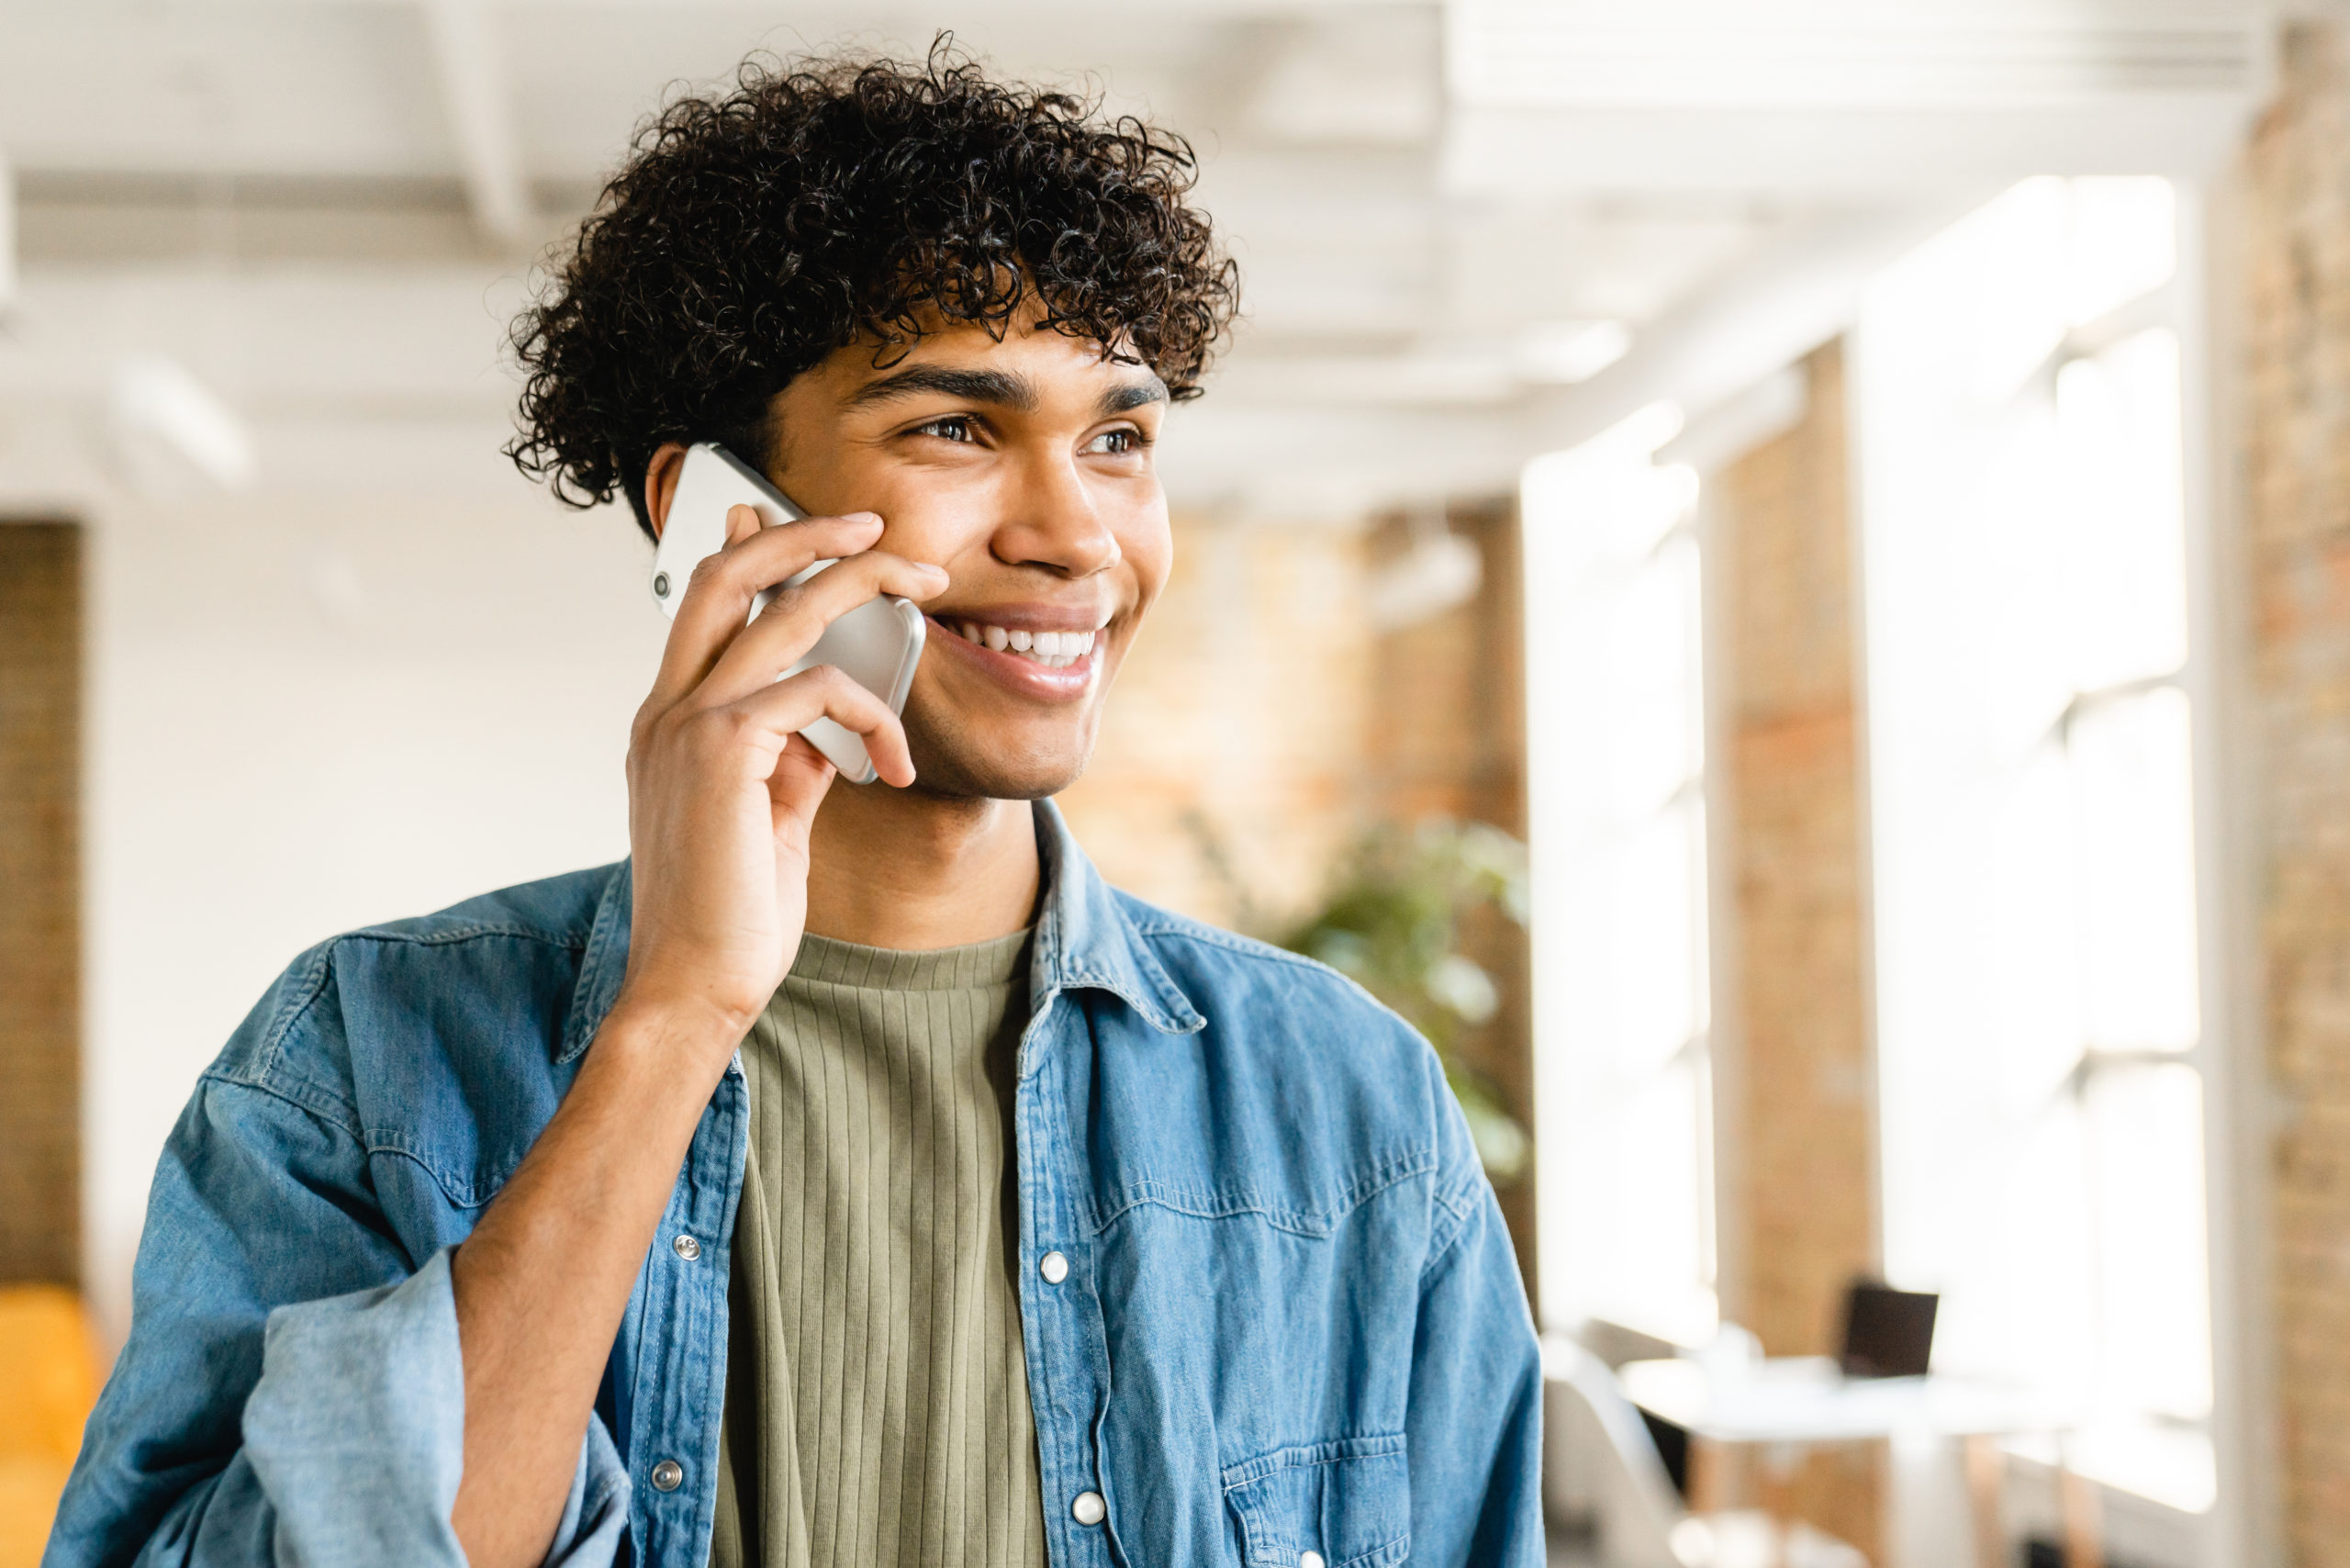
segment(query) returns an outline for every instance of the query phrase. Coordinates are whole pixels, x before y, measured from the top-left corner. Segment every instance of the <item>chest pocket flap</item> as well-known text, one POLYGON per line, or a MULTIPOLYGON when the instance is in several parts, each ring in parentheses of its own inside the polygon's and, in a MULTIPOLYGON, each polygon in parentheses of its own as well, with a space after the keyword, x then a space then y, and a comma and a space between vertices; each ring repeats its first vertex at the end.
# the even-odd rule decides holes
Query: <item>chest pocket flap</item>
POLYGON ((1247 1568, 1315 1568, 1316 1558, 1324 1568, 1391 1568, 1408 1555, 1410 1505, 1405 1435, 1399 1433, 1278 1450, 1227 1468, 1222 1475, 1225 1496, 1239 1527, 1247 1568))

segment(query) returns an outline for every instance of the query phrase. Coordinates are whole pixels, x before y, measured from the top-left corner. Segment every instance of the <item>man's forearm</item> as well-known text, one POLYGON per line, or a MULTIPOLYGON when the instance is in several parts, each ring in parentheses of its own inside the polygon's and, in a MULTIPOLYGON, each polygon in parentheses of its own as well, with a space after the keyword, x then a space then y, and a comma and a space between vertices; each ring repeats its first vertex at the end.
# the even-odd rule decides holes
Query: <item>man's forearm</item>
POLYGON ((809 835, 835 769, 800 734, 821 717, 860 734, 880 778, 902 788, 914 775, 902 728, 890 707, 830 665, 787 674, 834 620, 881 594, 927 600, 946 586, 946 571, 875 549, 883 523, 871 512, 764 527, 755 508, 737 504, 726 512, 726 547, 693 570, 652 690, 632 727, 628 766, 632 897, 627 978, 573 1086, 521 1166, 453 1257, 451 1274, 464 1376, 463 1473, 450 1521, 474 1568, 520 1568, 543 1561, 567 1498, 597 1392, 628 1301, 711 1092, 733 1052, 787 971, 804 928, 809 835), (779 588, 822 559, 839 563, 800 587, 779 588), (758 594, 776 597, 754 616, 758 594))
POLYGON ((543 1560, 568 1493, 595 1396, 628 1300, 715 1081, 741 1032, 715 1014, 623 1003, 607 1018, 563 1104, 453 1261, 453 1285, 464 1371, 464 1472, 452 1522, 474 1568, 534 1564, 543 1560))

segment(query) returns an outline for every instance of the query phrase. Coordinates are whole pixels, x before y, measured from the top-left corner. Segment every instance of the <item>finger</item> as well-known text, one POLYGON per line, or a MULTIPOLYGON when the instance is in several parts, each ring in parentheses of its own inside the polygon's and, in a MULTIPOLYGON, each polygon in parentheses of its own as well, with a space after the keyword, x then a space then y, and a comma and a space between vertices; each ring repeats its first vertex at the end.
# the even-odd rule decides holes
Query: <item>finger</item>
POLYGON ((664 708, 681 698, 700 681, 748 618, 755 595, 790 577, 820 559, 863 552, 879 536, 880 521, 872 512, 807 519, 770 529, 760 527, 755 510, 742 505, 729 510, 728 545, 696 565, 681 597, 653 694, 664 708))
POLYGON ((914 770, 901 722, 884 701, 834 666, 821 666, 773 683, 711 712, 732 724, 748 724, 775 740, 778 754, 816 718, 828 718, 860 736, 878 775, 899 788, 913 782, 914 770))
POLYGON ((778 833, 796 827, 803 850, 807 818, 820 802, 838 771, 835 766, 802 734, 795 734, 782 750, 767 782, 778 833))
POLYGON ((934 597, 947 587, 947 576, 942 569, 876 549, 843 560, 796 588, 780 590, 759 618, 723 651, 702 683, 700 699, 714 703, 730 701, 770 682, 814 646, 827 626, 843 615, 886 593, 921 602, 934 597))
POLYGON ((653 688, 655 707, 666 709, 697 686, 732 640, 743 631, 754 596, 822 559, 854 555, 869 549, 881 533, 880 519, 870 512, 807 519, 772 528, 759 527, 755 510, 738 506, 728 512, 728 544, 696 565, 682 594, 653 688))

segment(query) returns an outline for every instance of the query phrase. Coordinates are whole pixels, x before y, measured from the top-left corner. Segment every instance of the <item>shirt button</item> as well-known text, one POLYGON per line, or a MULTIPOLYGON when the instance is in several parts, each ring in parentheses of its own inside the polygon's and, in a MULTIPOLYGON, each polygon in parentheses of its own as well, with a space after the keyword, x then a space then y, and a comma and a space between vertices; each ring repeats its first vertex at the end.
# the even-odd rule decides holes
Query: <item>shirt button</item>
POLYGON ((1298 1561, 1298 1568, 1325 1568, 1325 1560, 1321 1554, 1312 1550, 1302 1551, 1298 1561))
POLYGON ((1106 1516, 1106 1506, 1102 1497, 1096 1492, 1087 1491, 1077 1495, 1071 1506, 1071 1515, 1080 1525, 1090 1527, 1099 1525, 1106 1516))
POLYGON ((672 1240, 673 1252, 681 1260, 689 1262, 698 1260, 701 1254, 700 1245, 695 1237, 686 1234, 680 1234, 672 1240))
POLYGON ((673 1460, 663 1460, 654 1466, 650 1474, 651 1484, 658 1491, 666 1493, 674 1491, 682 1484, 684 1473, 682 1467, 673 1460))
POLYGON ((1069 1271, 1069 1261, 1063 1254, 1056 1250, 1045 1254, 1039 1263, 1040 1273, 1048 1283, 1057 1285, 1066 1279, 1069 1271))

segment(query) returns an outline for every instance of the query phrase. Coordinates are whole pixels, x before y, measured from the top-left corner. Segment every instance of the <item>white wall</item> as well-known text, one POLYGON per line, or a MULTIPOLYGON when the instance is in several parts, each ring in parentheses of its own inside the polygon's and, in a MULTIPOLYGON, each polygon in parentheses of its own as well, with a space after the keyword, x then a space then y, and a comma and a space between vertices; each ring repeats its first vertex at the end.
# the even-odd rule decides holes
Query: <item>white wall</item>
POLYGON ((625 852, 624 736, 666 629, 642 586, 649 552, 624 511, 563 511, 495 454, 506 429, 494 364, 496 321, 479 278, 449 278, 438 290, 120 278, 44 286, 28 279, 28 319, 0 350, 0 515, 63 511, 87 523, 85 1191, 87 1285, 109 1333, 127 1327, 129 1276, 155 1156, 199 1073, 270 980, 305 946, 355 924, 428 911, 499 885, 615 858, 625 852), (110 465, 93 389, 125 322, 255 409, 261 482, 245 494, 140 495, 110 465), (365 381, 401 366, 411 382, 397 400, 365 381), (283 326, 261 319, 274 297, 283 326))

